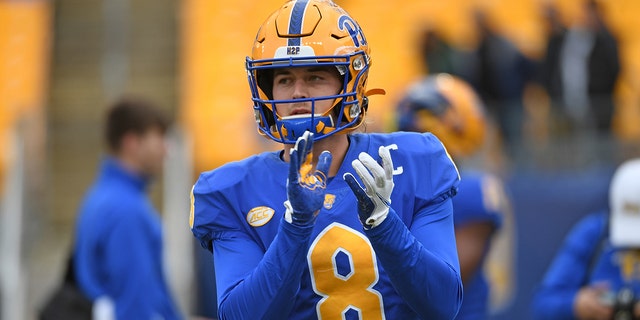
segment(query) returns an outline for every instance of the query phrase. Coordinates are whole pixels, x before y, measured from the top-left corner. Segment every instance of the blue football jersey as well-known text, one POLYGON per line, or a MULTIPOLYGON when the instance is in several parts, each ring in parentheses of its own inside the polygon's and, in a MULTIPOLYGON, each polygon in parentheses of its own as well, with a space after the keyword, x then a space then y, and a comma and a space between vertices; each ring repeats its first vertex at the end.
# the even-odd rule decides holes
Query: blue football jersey
POLYGON ((368 319, 414 319, 423 316, 436 318, 457 313, 461 300, 461 286, 453 225, 451 197, 456 193, 459 180, 457 169, 439 140, 431 134, 398 132, 390 134, 353 134, 349 136, 350 145, 337 175, 329 180, 323 208, 319 212, 314 226, 305 228, 286 223, 283 218, 289 164, 281 159, 280 152, 265 152, 201 174, 192 191, 192 210, 190 221, 192 231, 203 246, 213 251, 220 318, 327 319, 361 317, 368 319), (376 228, 364 230, 358 218, 356 198, 342 177, 345 172, 354 172, 350 164, 363 151, 377 158, 379 146, 389 147, 394 166, 394 185, 389 216, 376 228))
MULTIPOLYGON (((463 170, 461 174, 461 180, 458 194, 453 198, 454 214, 454 224, 456 228, 471 223, 485 222, 493 225, 496 231, 500 228, 504 212, 508 208, 507 201, 502 182, 496 177, 490 174, 477 171, 463 170)), ((462 306, 456 319, 483 319, 487 318, 489 307, 489 284, 483 268, 480 268, 464 285, 464 298, 462 306)), ((489 251, 484 252, 485 259, 489 251)))
POLYGON ((507 201, 502 181, 490 174, 477 171, 463 170, 461 174, 462 178, 459 187, 459 191, 457 195, 453 200, 454 208, 454 222, 456 227, 475 222, 488 222, 499 228, 502 222, 503 212, 507 207, 505 201, 507 201))

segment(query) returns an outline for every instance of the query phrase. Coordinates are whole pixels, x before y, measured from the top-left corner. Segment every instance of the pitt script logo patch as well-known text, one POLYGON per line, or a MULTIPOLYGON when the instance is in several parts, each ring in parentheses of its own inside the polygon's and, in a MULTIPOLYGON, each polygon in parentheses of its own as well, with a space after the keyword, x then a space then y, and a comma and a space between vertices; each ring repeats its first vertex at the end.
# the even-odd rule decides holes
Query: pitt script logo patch
POLYGON ((335 201, 335 198, 336 196, 332 194, 327 194, 325 195, 324 204, 324 208, 328 210, 331 209, 335 201))
POLYGON ((247 222, 254 227, 259 227, 264 225, 271 220, 274 215, 275 210, 269 207, 264 206, 260 206, 254 208, 250 210, 246 217, 247 222))

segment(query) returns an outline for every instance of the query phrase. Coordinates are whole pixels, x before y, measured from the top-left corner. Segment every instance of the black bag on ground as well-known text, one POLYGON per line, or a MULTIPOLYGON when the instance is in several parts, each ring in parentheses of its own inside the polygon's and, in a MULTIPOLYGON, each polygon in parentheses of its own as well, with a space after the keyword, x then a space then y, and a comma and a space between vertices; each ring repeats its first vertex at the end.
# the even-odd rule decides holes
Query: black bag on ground
POLYGON ((68 258, 64 280, 54 291, 40 311, 38 320, 58 320, 62 319, 69 320, 92 320, 92 301, 84 295, 78 286, 75 278, 75 274, 73 266, 73 253, 71 253, 68 258))

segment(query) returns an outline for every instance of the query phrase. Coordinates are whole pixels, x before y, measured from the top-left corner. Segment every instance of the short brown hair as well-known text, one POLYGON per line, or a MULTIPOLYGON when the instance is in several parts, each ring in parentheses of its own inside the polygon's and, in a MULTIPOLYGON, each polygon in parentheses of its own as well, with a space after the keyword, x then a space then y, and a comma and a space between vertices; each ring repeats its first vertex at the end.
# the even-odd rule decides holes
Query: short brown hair
POLYGON ((141 97, 128 95, 121 98, 110 107, 107 113, 105 134, 108 147, 112 152, 119 150, 123 137, 127 134, 132 132, 141 135, 150 129, 157 128, 164 134, 169 126, 169 120, 159 107, 151 101, 141 97))

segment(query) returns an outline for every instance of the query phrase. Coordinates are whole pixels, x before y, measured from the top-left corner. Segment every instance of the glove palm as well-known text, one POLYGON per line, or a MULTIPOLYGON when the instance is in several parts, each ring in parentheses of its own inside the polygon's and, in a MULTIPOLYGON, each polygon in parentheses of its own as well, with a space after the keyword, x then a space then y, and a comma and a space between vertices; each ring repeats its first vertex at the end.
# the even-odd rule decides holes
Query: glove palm
POLYGON ((326 191, 327 177, 332 158, 330 152, 326 151, 322 152, 319 158, 317 166, 313 171, 312 160, 313 134, 307 131, 296 142, 295 146, 290 151, 290 165, 289 174, 287 182, 287 193, 288 199, 284 204, 286 208, 285 219, 289 222, 298 225, 310 225, 315 221, 315 217, 323 205, 326 191))

